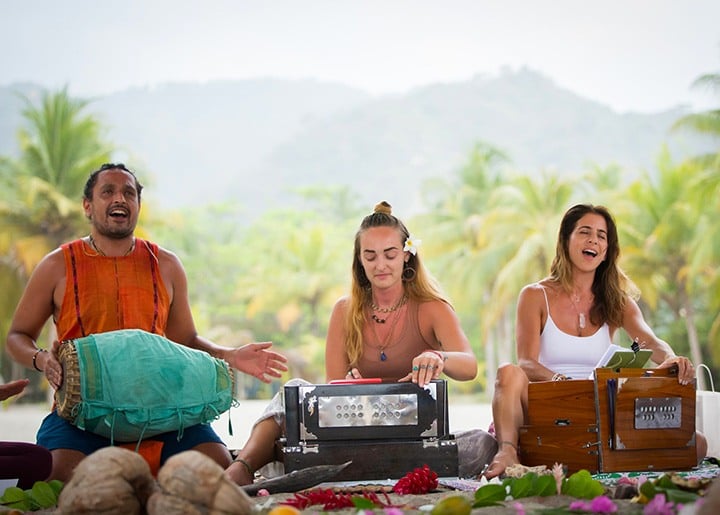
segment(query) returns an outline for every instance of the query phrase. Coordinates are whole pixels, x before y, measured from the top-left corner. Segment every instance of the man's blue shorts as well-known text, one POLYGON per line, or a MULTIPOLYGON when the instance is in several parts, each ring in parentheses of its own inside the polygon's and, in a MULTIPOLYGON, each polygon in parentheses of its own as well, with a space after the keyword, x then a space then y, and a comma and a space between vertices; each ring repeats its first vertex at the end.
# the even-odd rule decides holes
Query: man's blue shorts
MULTIPOLYGON (((50 450, 59 449, 69 449, 76 450, 88 455, 101 448, 108 447, 112 444, 109 439, 78 428, 59 416, 54 409, 50 414, 45 417, 37 433, 37 444, 50 450)), ((151 440, 162 441, 161 465, 169 458, 174 455, 193 448, 204 443, 224 443, 214 430, 209 424, 199 424, 184 428, 182 438, 178 441, 178 431, 159 434, 144 440, 151 440)))

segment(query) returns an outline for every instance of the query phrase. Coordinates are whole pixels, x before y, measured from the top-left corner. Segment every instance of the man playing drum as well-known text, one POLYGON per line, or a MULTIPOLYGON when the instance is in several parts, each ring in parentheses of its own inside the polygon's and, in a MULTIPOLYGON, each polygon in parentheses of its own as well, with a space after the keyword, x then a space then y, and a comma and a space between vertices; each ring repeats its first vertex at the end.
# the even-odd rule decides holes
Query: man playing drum
MULTIPOLYGON (((45 256, 35 269, 18 304, 7 338, 7 349, 14 360, 28 368, 34 368, 43 374, 56 390, 63 384, 63 370, 57 352, 61 342, 100 333, 125 329, 138 329, 163 336, 174 342, 204 351, 237 369, 267 383, 287 369, 285 357, 271 350, 271 342, 251 343, 238 348, 221 347, 197 334, 189 304, 186 273, 178 257, 171 252, 134 235, 140 209, 142 187, 133 172, 121 164, 105 164, 89 176, 85 186, 82 203, 85 215, 90 222, 90 235, 68 243, 45 256), (38 347, 36 341, 50 316, 55 323, 57 338, 50 353, 38 347)), ((78 428, 59 416, 54 408, 43 421, 37 435, 37 443, 51 451, 53 459, 52 471, 48 479, 67 481, 76 465, 87 455, 102 447, 111 446, 111 440, 78 428)), ((160 465, 172 455, 190 449, 198 450, 209 456, 224 468, 232 462, 229 451, 209 424, 198 424, 176 432, 165 433, 145 439, 160 449, 160 465)))

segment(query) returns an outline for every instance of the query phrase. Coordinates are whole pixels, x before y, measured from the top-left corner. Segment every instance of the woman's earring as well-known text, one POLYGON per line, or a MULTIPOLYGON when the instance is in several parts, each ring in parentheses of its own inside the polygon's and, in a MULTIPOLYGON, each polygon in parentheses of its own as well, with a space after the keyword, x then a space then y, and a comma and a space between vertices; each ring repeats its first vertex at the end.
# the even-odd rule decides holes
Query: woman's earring
POLYGON ((412 267, 406 262, 402 273, 402 280, 405 282, 410 282, 414 280, 416 275, 416 270, 412 267))

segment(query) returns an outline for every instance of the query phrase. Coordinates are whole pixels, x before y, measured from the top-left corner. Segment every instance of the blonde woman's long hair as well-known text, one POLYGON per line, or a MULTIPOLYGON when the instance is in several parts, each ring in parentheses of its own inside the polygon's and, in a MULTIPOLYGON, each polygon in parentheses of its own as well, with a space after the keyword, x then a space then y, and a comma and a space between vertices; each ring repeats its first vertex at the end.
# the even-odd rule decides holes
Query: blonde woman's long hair
POLYGON ((606 207, 589 204, 577 204, 566 211, 561 222, 559 230, 555 256, 551 266, 549 279, 558 284, 568 293, 572 293, 572 265, 569 254, 569 241, 579 219, 589 213, 598 214, 605 219, 607 227, 607 248, 605 260, 600 264, 595 273, 592 286, 594 302, 590 312, 590 320, 597 325, 601 325, 606 322, 611 326, 622 327, 623 313, 628 297, 635 299, 639 298, 639 290, 618 265, 620 250, 616 222, 606 207))
MULTIPOLYGON (((372 303, 371 283, 365 273, 360 256, 360 239, 365 230, 375 227, 390 227, 398 230, 398 239, 403 247, 410 234, 404 223, 392 214, 392 207, 385 200, 375 205, 374 211, 363 219, 355 236, 352 266, 352 274, 351 293, 346 322, 346 349, 349 362, 351 366, 355 366, 362 355, 363 349, 363 329, 365 321, 365 308, 372 303)), ((442 292, 437 282, 424 266, 418 254, 409 253, 409 258, 403 269, 403 286, 408 299, 417 303, 437 300, 451 304, 442 292)))

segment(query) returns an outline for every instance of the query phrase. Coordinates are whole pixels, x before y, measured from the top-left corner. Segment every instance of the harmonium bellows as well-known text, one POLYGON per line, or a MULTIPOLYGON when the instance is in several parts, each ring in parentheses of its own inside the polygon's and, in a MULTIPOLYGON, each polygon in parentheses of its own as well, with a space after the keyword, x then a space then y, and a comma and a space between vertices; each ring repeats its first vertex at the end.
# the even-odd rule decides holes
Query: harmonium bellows
POLYGON ((411 383, 310 384, 285 386, 286 434, 283 451, 286 472, 323 464, 341 464, 352 461, 339 480, 378 479, 391 479, 401 477, 415 468, 427 465, 442 477, 455 477, 458 471, 457 444, 450 433, 447 399, 447 383, 443 380, 434 380, 423 388, 411 383))

